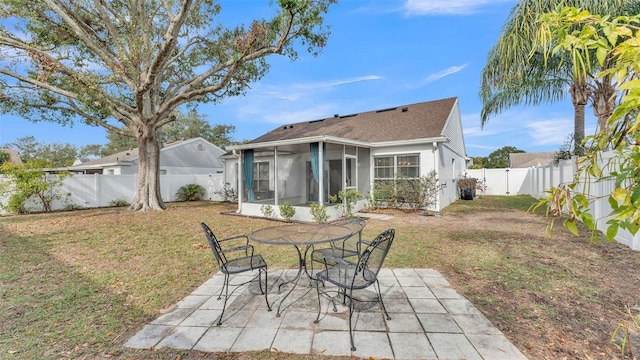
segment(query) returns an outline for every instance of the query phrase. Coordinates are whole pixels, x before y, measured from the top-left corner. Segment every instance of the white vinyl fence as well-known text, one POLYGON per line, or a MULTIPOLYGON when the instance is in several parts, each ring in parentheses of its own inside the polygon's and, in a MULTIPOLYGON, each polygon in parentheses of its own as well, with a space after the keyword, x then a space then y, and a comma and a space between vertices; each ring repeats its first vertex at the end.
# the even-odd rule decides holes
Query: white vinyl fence
MULTIPOLYGON (((484 185, 484 189, 478 191, 477 195, 530 195, 536 198, 544 198, 547 190, 572 181, 576 173, 576 158, 558 163, 522 169, 467 169, 467 177, 479 179, 484 185)), ((133 201, 137 175, 109 175, 95 174, 93 175, 75 175, 64 180, 61 192, 71 194, 65 201, 58 201, 53 204, 53 210, 63 209, 70 205, 89 208, 110 206, 113 201, 118 200, 133 201)), ((222 190, 225 184, 224 174, 206 174, 202 175, 160 175, 161 192, 163 200, 169 202, 176 200, 175 194, 180 187, 192 183, 201 184, 206 190, 205 199, 217 201, 225 200, 215 193, 222 190)), ((607 198, 614 188, 614 182, 594 179, 581 179, 581 187, 574 190, 584 193, 590 198, 590 211, 597 223, 598 229, 605 232, 611 210, 607 198)), ((635 250, 640 250, 640 233, 633 236, 628 231, 620 229, 615 239, 635 250)), ((34 202, 27 205, 29 210, 40 211, 42 206, 34 202)), ((614 154, 610 152, 602 155, 604 165, 614 154)), ((0 197, 0 203, 5 205, 8 199, 0 197)), ((601 166, 604 173, 607 166, 601 166)), ((0 175, 0 182, 4 180, 0 175)))
MULTIPOLYGON (((478 179, 485 185, 485 189, 477 193, 481 195, 530 195, 536 198, 546 197, 546 191, 554 187, 572 182, 577 173, 576 158, 562 161, 560 163, 522 169, 467 169, 467 177, 478 179)), ((608 197, 614 189, 615 182, 611 180, 601 180, 590 178, 582 178, 575 190, 584 194, 590 199, 590 211, 597 223, 598 230, 605 232, 607 227, 606 223, 610 218, 611 207, 608 202, 608 197)), ((640 233, 633 235, 628 231, 620 229, 615 240, 628 246, 634 250, 640 250, 640 233)), ((613 152, 607 152, 602 155, 602 171, 606 175, 607 167, 603 165, 613 156, 613 152)))
MULTIPOLYGON (((99 174, 85 175, 79 174, 64 179, 62 185, 57 191, 62 194, 71 194, 62 201, 57 201, 52 204, 52 210, 58 210, 73 206, 88 208, 109 207, 114 200, 123 200, 130 203, 134 197, 137 175, 107 175, 99 174)), ((201 175, 160 175, 160 183, 162 199, 167 202, 176 201, 176 192, 182 186, 195 183, 204 187, 206 191, 205 199, 217 201, 225 200, 215 193, 224 188, 224 174, 203 174, 201 175)), ((31 201, 27 204, 27 209, 34 211, 39 211, 43 209, 38 202, 31 201)), ((0 203, 6 204, 8 197, 0 198, 0 203)), ((0 181, 4 181, 1 174, 0 181)))

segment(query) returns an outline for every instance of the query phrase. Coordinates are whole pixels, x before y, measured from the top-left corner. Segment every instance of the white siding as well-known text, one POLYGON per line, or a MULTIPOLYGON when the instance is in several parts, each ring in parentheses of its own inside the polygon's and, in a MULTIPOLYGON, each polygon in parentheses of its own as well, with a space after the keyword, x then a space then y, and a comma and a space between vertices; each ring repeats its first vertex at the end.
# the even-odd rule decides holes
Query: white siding
POLYGON ((466 157, 466 151, 462 127, 461 118, 457 99, 454 107, 453 107, 448 119, 443 130, 442 135, 450 139, 448 145, 454 153, 461 157, 466 157))

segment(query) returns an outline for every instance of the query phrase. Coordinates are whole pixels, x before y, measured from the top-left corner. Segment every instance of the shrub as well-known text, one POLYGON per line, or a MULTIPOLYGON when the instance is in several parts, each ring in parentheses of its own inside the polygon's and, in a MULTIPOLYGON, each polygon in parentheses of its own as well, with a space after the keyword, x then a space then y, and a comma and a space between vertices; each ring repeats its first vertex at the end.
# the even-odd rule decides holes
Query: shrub
POLYGON ((372 202, 376 206, 393 208, 408 207, 416 209, 423 208, 427 208, 435 203, 440 189, 439 179, 436 172, 432 170, 426 175, 419 178, 407 178, 399 177, 394 180, 380 180, 375 182, 374 190, 372 198, 372 202))
POLYGON ((221 197, 223 202, 237 202, 237 193, 235 189, 228 183, 225 183, 222 189, 214 191, 214 195, 215 194, 221 197))
POLYGON ((67 211, 80 210, 85 209, 85 207, 84 206, 72 203, 67 203, 63 208, 63 210, 67 211))
POLYGON ((329 218, 326 207, 322 204, 319 204, 313 201, 310 205, 310 210, 313 217, 316 222, 319 223, 326 222, 329 218))
POLYGON ((476 189, 477 179, 473 178, 459 178, 457 182, 460 189, 460 190, 469 189, 476 189))
POLYGON ((260 209, 262 213, 265 217, 270 218, 273 216, 274 210, 272 205, 268 204, 263 204, 260 209))
POLYGON ((348 217, 353 217, 353 209, 355 205, 359 199, 363 198, 364 195, 358 191, 354 189, 342 189, 338 194, 333 196, 329 196, 329 200, 334 203, 340 201, 340 204, 337 205, 338 209, 342 210, 343 216, 348 217))
POLYGON ((200 200, 202 196, 206 195, 206 190, 201 185, 193 183, 194 184, 188 184, 183 186, 179 188, 176 194, 176 199, 179 201, 195 201, 200 200))
POLYGON ((130 204, 127 200, 123 199, 114 199, 109 202, 109 205, 113 207, 128 207, 130 204))
POLYGON ((439 180, 435 171, 431 171, 428 175, 415 179, 401 179, 398 183, 398 191, 399 197, 403 199, 406 206, 414 209, 427 208, 436 203, 437 198, 440 188, 439 180))
POLYGON ((0 195, 10 194, 6 209, 11 212, 18 213, 27 213, 26 202, 32 199, 38 199, 42 206, 42 211, 47 212, 52 211, 52 205, 55 200, 64 200, 70 197, 70 193, 63 193, 60 191, 64 178, 72 175, 68 172, 61 172, 55 175, 47 174, 43 169, 51 166, 48 162, 40 160, 30 160, 25 163, 19 164, 15 164, 6 162, 0 166, 0 173, 3 173, 9 181, 0 184, 0 195))
POLYGON ((279 206, 280 215, 287 221, 291 221, 295 214, 295 209, 291 204, 289 201, 288 201, 280 205, 279 206))

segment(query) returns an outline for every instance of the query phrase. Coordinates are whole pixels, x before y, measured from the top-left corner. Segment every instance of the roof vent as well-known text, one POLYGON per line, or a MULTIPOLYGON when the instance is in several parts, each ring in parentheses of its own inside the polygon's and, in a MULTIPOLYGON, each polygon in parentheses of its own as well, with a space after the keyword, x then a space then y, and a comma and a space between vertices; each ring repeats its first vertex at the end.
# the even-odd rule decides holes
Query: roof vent
POLYGON ((402 112, 407 112, 408 111, 408 107, 403 107, 402 110, 402 112))
POLYGON ((334 118, 338 118, 339 117, 339 113, 338 115, 337 113, 333 115, 334 118))
POLYGON ((392 111, 398 109, 395 107, 391 108, 390 108, 379 110, 377 110, 376 113, 386 112, 388 111, 392 111))
POLYGON ((284 130, 293 128, 293 125, 287 125, 283 126, 283 128, 284 130))

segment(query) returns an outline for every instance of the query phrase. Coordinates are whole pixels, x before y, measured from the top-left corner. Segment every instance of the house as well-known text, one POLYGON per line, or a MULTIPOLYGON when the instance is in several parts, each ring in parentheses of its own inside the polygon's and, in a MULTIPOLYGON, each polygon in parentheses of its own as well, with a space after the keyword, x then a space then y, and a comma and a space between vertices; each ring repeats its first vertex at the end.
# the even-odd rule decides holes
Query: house
MULTIPOLYGON (((394 181, 397 174, 409 178, 420 178, 435 169, 441 187, 433 210, 438 211, 459 198, 456 181, 466 170, 466 154, 458 98, 443 99, 347 115, 336 114, 332 117, 281 126, 247 143, 230 146, 231 154, 225 156, 225 174, 227 181, 238 185, 238 212, 246 215, 261 216, 263 205, 271 205, 277 214, 278 206, 286 202, 292 204, 296 210, 295 220, 312 221, 308 205, 314 202, 328 205, 327 210, 333 220, 341 215, 328 201, 329 196, 338 194, 341 189, 354 189, 367 196, 373 193, 376 183, 394 181)), ((367 199, 361 199, 356 206, 356 210, 367 206, 367 199)))
MULTIPOLYGON (((160 153, 160 174, 202 174, 223 173, 224 167, 221 157, 226 151, 200 137, 171 143, 161 148, 160 153)), ((113 154, 99 159, 79 161, 64 169, 74 173, 91 174, 111 174, 115 175, 130 174, 137 174, 139 160, 137 148, 113 154)))
POLYGON ((538 152, 534 153, 509 153, 509 168, 525 168, 539 166, 543 165, 547 165, 555 160, 556 156, 556 152, 538 152))
POLYGON ((12 149, 6 148, 0 148, 0 152, 3 152, 9 154, 9 158, 8 162, 10 163, 19 164, 23 163, 17 151, 12 149))

